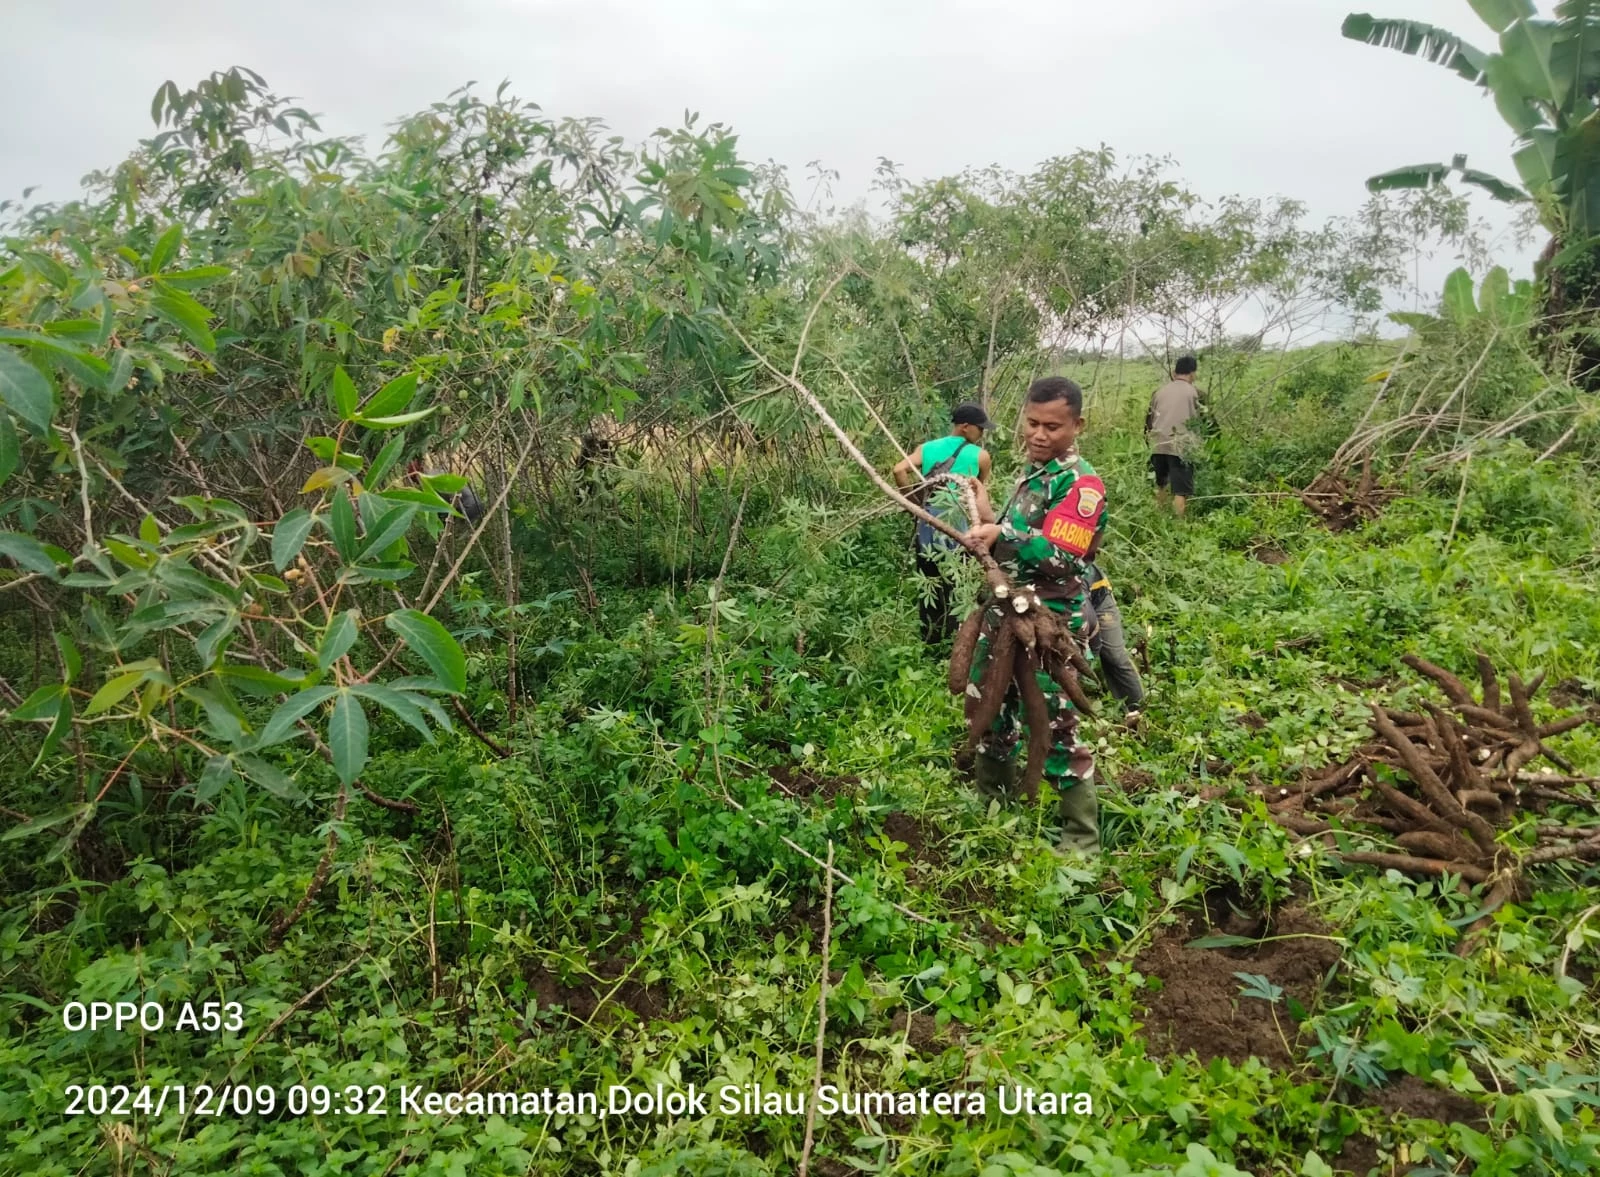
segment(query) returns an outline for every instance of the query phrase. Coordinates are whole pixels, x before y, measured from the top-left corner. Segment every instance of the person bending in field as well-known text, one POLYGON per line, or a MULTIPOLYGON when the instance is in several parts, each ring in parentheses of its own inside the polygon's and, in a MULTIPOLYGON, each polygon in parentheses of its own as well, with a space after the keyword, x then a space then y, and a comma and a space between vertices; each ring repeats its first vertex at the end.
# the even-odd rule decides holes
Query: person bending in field
MULTIPOLYGON (((992 424, 984 409, 976 403, 963 403, 951 412, 951 434, 922 443, 893 468, 892 475, 899 488, 908 489, 938 475, 953 474, 978 479, 981 487, 991 473, 991 456, 979 445, 992 424)), ((914 536, 914 553, 917 570, 931 582, 931 592, 919 605, 923 642, 935 647, 951 640, 959 623, 952 613, 954 583, 947 564, 941 561, 941 553, 959 549, 958 543, 919 519, 914 536)), ((929 486, 926 493, 915 495, 926 509, 956 530, 966 531, 970 523, 954 489, 948 481, 929 486)))
MULTIPOLYGON (((1086 627, 1087 569, 1104 536, 1105 520, 1105 485, 1078 451, 1077 438, 1083 424, 1081 387, 1064 377, 1047 377, 1031 384, 1024 405, 1025 468, 997 516, 986 503, 979 503, 984 521, 969 533, 968 546, 990 550, 1013 584, 1030 586, 1052 611, 1065 615, 1072 633, 1083 637, 1086 627)), ((1092 748, 1080 736, 1078 711, 1049 675, 1040 670, 1037 679, 1046 700, 1052 739, 1043 774, 1058 793, 1062 849, 1098 853, 1099 835, 1092 748)), ((992 728, 978 739, 974 769, 977 786, 985 796, 1008 798, 1016 786, 1017 754, 1022 731, 1020 695, 1013 682, 992 728)), ((1003 615, 993 598, 981 602, 986 609, 971 668, 971 683, 978 684, 1003 615)))
POLYGON ((1188 498, 1193 495, 1195 480, 1194 459, 1200 447, 1200 439, 1189 425, 1204 408, 1203 394, 1194 386, 1198 360, 1192 355, 1185 355, 1176 362, 1171 380, 1158 388, 1152 395, 1143 432, 1152 445, 1151 466, 1155 476, 1158 507, 1165 507, 1169 497, 1175 516, 1184 517, 1188 498))

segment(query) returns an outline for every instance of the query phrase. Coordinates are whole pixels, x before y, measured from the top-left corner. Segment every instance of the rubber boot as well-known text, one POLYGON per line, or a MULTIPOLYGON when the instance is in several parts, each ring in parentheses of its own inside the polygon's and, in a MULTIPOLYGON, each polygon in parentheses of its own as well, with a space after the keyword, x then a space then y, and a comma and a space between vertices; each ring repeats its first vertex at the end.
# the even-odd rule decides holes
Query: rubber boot
POLYGON ((974 760, 974 780, 980 795, 989 800, 998 800, 1002 802, 1009 800, 1015 787, 1016 767, 1014 760, 1002 760, 979 753, 974 760))
POLYGON ((1092 855, 1100 853, 1097 800, 1094 783, 1090 781, 1074 781, 1069 778, 1059 782, 1059 814, 1063 831, 1057 847, 1063 851, 1077 851, 1092 855))

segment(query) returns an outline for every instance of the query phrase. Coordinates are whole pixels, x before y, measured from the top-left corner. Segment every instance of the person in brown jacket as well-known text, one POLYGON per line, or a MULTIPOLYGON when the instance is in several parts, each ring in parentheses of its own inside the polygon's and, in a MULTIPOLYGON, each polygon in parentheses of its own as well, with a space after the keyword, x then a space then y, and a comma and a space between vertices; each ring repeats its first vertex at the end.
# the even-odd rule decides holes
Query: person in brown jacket
POLYGON ((1194 458, 1201 445, 1199 437, 1189 425, 1203 409, 1203 394, 1194 386, 1198 360, 1191 354, 1177 359, 1171 379, 1152 394, 1144 429, 1145 436, 1152 445, 1150 463, 1156 479, 1158 506, 1165 507, 1170 492, 1173 511, 1179 518, 1185 514, 1187 499, 1193 495, 1195 482, 1194 458))

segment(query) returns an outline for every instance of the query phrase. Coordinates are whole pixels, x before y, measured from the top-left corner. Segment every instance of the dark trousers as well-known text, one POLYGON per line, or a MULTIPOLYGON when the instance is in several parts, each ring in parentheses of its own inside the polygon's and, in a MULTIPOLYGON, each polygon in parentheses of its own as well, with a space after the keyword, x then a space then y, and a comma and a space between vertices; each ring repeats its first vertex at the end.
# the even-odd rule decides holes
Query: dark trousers
POLYGON ((1091 649, 1097 657, 1101 676, 1109 692, 1129 709, 1138 708, 1143 700, 1144 692, 1140 676, 1127 649, 1119 609, 1110 588, 1106 586, 1092 591, 1088 602, 1099 624, 1090 641, 1091 649))
POLYGON ((932 552, 916 549, 915 554, 916 566, 920 574, 930 580, 930 595, 919 603, 922 639, 928 646, 936 646, 952 640, 960 624, 952 612, 954 584, 932 552))

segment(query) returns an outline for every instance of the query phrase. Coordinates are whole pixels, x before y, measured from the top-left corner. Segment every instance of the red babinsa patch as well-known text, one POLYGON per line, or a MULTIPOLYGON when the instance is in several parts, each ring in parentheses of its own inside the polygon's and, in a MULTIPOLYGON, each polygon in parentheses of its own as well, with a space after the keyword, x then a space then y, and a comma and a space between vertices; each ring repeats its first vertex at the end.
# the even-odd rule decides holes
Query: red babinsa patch
POLYGON ((1063 500, 1044 517, 1042 528, 1046 539, 1053 545, 1076 556, 1083 557, 1090 552, 1104 507, 1105 497, 1104 483, 1096 476, 1084 476, 1074 483, 1063 500))

